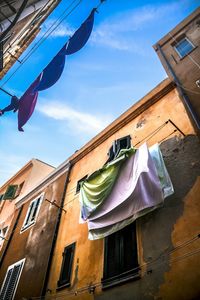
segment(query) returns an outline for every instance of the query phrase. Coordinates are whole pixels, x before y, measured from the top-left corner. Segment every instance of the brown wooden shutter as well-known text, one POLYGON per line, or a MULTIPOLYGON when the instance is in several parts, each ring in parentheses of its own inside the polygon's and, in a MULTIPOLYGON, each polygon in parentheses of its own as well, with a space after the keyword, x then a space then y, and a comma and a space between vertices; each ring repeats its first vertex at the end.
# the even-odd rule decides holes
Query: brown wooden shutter
POLYGON ((65 248, 63 254, 62 266, 61 267, 60 277, 58 283, 57 282, 58 286, 60 286, 65 285, 70 286, 70 282, 72 270, 73 261, 75 248, 75 243, 74 243, 66 247, 65 248))
POLYGON ((104 286, 108 285, 114 281, 118 281, 123 278, 127 278, 134 274, 138 273, 137 245, 136 236, 136 229, 135 222, 130 225, 115 233, 105 238, 104 259, 104 272, 102 282, 104 286))

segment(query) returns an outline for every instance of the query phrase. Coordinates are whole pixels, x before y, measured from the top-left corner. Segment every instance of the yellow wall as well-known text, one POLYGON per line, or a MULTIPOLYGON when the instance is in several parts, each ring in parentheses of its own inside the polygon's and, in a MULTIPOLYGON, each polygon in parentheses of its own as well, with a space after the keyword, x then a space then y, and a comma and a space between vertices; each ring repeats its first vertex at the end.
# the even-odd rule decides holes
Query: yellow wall
MULTIPOLYGON (((70 174, 70 180, 67 189, 65 201, 65 208, 68 212, 62 214, 61 222, 52 264, 51 269, 48 287, 51 291, 51 295, 55 295, 60 272, 62 260, 62 254, 64 247, 76 241, 76 247, 72 274, 71 287, 56 292, 61 294, 65 293, 67 299, 72 297, 71 292, 86 286, 92 283, 100 282, 103 275, 103 240, 89 241, 87 237, 88 232, 86 224, 79 224, 79 217, 80 209, 78 197, 75 192, 77 181, 86 175, 90 174, 102 166, 107 159, 107 153, 114 140, 130 134, 132 139, 132 145, 136 144, 161 125, 170 118, 185 134, 193 134, 194 132, 183 106, 175 89, 174 89, 148 109, 123 127, 116 133, 76 163, 73 167, 70 174), (141 120, 143 124, 141 128, 137 125, 141 120)), ((174 131, 173 125, 168 124, 153 137, 148 142, 149 146, 160 141, 174 131)), ((88 292, 74 298, 77 299, 91 299, 91 296, 88 292)))

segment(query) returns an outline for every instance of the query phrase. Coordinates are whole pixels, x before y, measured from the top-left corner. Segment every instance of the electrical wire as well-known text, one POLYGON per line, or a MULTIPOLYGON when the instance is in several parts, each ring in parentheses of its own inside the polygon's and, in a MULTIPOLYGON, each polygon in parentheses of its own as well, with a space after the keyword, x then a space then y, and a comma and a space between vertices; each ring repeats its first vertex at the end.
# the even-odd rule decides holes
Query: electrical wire
MULTIPOLYGON (((43 40, 32 50, 32 49, 28 52, 24 59, 22 59, 22 62, 18 67, 8 78, 0 87, 0 88, 4 87, 4 86, 18 71, 23 65, 31 56, 39 47, 57 28, 69 15, 71 15, 74 10, 81 4, 82 0, 79 0, 77 4, 66 14, 52 30, 50 30, 43 40)), ((68 7, 69 10, 69 6, 70 8, 72 4, 71 3, 68 7)), ((72 3, 73 3, 77 0, 73 0, 72 3)))
MULTIPOLYGON (((121 274, 120 275, 127 275, 131 272, 136 272, 135 277, 138 277, 138 272, 140 272, 140 270, 144 277, 144 275, 148 275, 152 273, 152 272, 160 267, 164 264, 167 263, 171 264, 175 263, 180 262, 180 261, 197 254, 200 253, 200 248, 198 248, 192 251, 186 253, 177 257, 169 259, 169 261, 166 261, 167 256, 168 256, 173 253, 173 252, 189 245, 200 238, 200 234, 199 234, 197 235, 191 239, 185 242, 184 242, 172 250, 165 253, 165 259, 163 259, 164 257, 160 256, 155 260, 153 262, 149 262, 139 266, 121 274), (153 265, 153 271, 152 269, 148 269, 146 268, 153 265), (145 268, 145 270, 142 270, 142 268, 145 268)), ((83 287, 76 289, 76 290, 53 294, 44 296, 44 298, 38 297, 31 297, 31 299, 46 299, 54 297, 57 297, 53 299, 56 299, 64 297, 68 295, 76 295, 80 294, 85 291, 90 291, 90 288, 102 287, 102 282, 97 282, 90 285, 87 285, 83 287)), ((117 280, 118 275, 115 276, 111 277, 110 276, 109 280, 113 280, 116 278, 117 280)))
MULTIPOLYGON (((43 38, 51 29, 59 20, 68 10, 73 4, 73 3, 77 1, 78 0, 73 0, 75 1, 72 1, 69 5, 58 18, 58 19, 55 20, 52 24, 47 30, 34 45, 29 51, 28 54, 35 46, 36 45, 43 39, 43 38)), ((24 30, 19 37, 24 34, 25 30, 26 32, 27 30, 38 17, 41 13, 46 7, 47 6, 49 5, 49 2, 45 4, 35 17, 31 22, 24 30)), ((9 50, 18 38, 18 36, 12 45, 11 43, 11 47, 7 50, 9 50)), ((4 54, 6 53, 5 51, 4 54)))
MULTIPOLYGON (((191 61, 200 69, 200 65, 193 59, 189 53, 187 53, 186 56, 188 56, 191 61)), ((177 46, 178 42, 173 35, 169 32, 168 35, 169 33, 169 35, 173 40, 176 44, 177 46)))
POLYGON ((9 51, 16 42, 28 29, 28 28, 32 26, 32 25, 38 17, 49 4, 50 1, 48 2, 40 9, 39 9, 38 13, 34 16, 33 20, 27 25, 15 39, 14 38, 10 44, 9 42, 9 46, 0 58, 1 59, 2 59, 4 55, 8 52, 9 54, 9 51))

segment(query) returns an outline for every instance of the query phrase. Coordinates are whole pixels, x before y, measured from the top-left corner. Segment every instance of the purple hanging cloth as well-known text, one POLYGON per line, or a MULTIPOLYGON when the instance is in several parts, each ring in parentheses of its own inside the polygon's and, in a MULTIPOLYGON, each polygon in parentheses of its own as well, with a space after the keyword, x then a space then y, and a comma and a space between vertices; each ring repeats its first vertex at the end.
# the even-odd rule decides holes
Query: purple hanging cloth
POLYGON ((41 80, 39 84, 36 88, 35 90, 37 91, 41 91, 47 89, 56 83, 59 79, 64 69, 65 63, 65 59, 66 43, 64 46, 53 59, 42 72, 41 74, 42 76, 41 80))
POLYGON ((18 116, 18 130, 20 131, 24 131, 22 127, 23 126, 24 126, 31 116, 35 108, 36 102, 37 102, 38 92, 34 90, 39 83, 41 78, 41 73, 37 78, 26 91, 20 99, 19 101, 18 116))
POLYGON ((69 40, 67 48, 65 52, 66 55, 70 55, 80 50, 87 42, 91 34, 93 28, 94 20, 94 14, 96 10, 96 8, 94 8, 88 17, 80 27, 69 40))

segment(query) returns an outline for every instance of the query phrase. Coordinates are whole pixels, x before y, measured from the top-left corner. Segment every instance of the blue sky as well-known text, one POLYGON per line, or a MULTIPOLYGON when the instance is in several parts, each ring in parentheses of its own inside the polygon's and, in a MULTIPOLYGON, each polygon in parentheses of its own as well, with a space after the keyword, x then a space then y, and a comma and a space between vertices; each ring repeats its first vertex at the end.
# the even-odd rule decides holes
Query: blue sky
MULTIPOLYGON (((89 41, 83 49, 67 58, 64 72, 60 80, 52 87, 46 91, 40 92, 35 112, 29 121, 24 127, 24 133, 17 131, 17 114, 9 113, 0 118, 0 186, 32 158, 38 158, 56 167, 121 114, 153 88, 166 77, 165 71, 152 47, 158 40, 195 9, 198 5, 198 0, 160 1, 156 0, 152 1, 116 0, 108 0, 99 8, 99 13, 95 15, 95 22, 93 31, 89 41)), ((34 53, 10 80, 3 87, 20 97, 26 89, 62 46, 89 14, 91 9, 97 5, 100 1, 92 0, 83 0, 77 8, 34 53)), ((26 53, 49 27, 60 15, 72 1, 62 0, 61 3, 45 22, 38 37, 21 57, 22 59, 26 53)), ((1 107, 6 106, 10 99, 0 91, 1 107)), ((18 66, 17 62, 1 82, 0 87, 18 66)))

